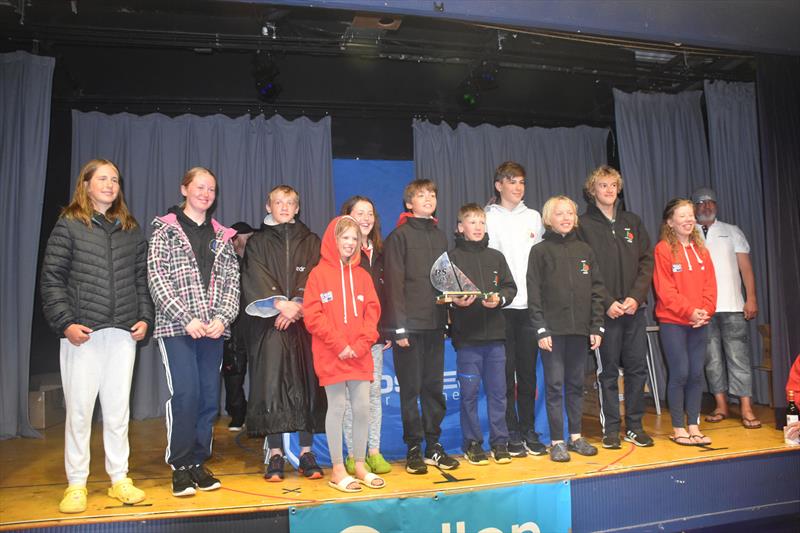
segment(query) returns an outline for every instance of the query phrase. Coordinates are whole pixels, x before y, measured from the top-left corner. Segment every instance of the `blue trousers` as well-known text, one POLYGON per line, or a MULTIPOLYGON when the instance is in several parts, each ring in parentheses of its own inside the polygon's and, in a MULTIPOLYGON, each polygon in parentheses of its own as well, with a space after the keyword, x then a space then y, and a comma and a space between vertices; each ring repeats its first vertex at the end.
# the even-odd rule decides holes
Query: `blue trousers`
POLYGON ((171 395, 166 404, 167 445, 166 454, 166 462, 174 468, 179 468, 202 464, 212 455, 213 423, 218 413, 220 390, 220 372, 222 360, 223 339, 213 339, 207 338, 193 339, 189 336, 159 338, 159 343, 166 372, 167 382, 171 395))
POLYGON ((707 327, 694 328, 687 326, 672 324, 661 324, 659 332, 668 368, 668 382, 667 386, 668 400, 673 427, 682 428, 686 425, 699 425, 699 419, 702 396, 702 389, 703 371, 706 354, 707 336, 707 327), (684 423, 684 412, 687 417, 684 423))
POLYGON ((483 382, 486 397, 489 423, 490 445, 506 444, 509 438, 506 420, 506 378, 505 374, 506 362, 505 345, 499 341, 475 346, 464 346, 457 349, 457 371, 461 394, 460 411, 460 420, 465 452, 470 441, 483 442, 483 436, 478 415, 478 396, 481 382, 483 382))

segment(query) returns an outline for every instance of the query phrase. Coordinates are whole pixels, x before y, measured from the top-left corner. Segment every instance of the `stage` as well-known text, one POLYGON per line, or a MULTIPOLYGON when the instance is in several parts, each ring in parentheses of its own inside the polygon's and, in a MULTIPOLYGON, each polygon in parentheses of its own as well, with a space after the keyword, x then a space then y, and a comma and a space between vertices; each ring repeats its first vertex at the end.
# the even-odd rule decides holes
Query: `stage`
MULTIPOLYGON (((573 531, 622 530, 682 530, 800 513, 800 448, 786 448, 781 432, 775 430, 770 409, 760 408, 757 412, 764 426, 757 430, 744 429, 737 417, 714 424, 705 423, 700 427, 714 442, 708 447, 681 447, 669 441, 669 414, 647 413, 644 428, 656 439, 654 448, 638 448, 624 441, 622 450, 603 450, 590 459, 572 454, 572 462, 556 465, 547 456, 516 459, 507 465, 473 466, 464 461, 459 469, 445 473, 433 468, 423 476, 407 475, 399 462, 386 478, 387 487, 348 495, 329 488, 325 480, 308 481, 291 470, 283 483, 267 483, 263 478, 261 441, 227 431, 227 417, 221 417, 216 425, 214 455, 207 465, 223 483, 222 489, 182 499, 170 495, 171 472, 164 462, 165 428, 161 419, 131 422, 131 478, 148 493, 145 502, 128 507, 106 496, 108 481, 104 472, 101 426, 95 425, 92 440, 92 459, 87 511, 73 516, 58 513, 58 502, 66 485, 63 466, 63 424, 43 430, 44 438, 0 441, 0 529, 14 529, 79 526, 81 530, 150 531, 212 530, 261 531, 341 531, 323 518, 329 509, 361 511, 359 505, 370 505, 385 515, 413 503, 452 501, 469 516, 472 498, 482 497, 480 513, 492 515, 492 508, 485 508, 486 497, 506 498, 508 491, 553 487, 569 498, 562 523, 573 531), (320 527, 289 527, 307 511, 320 527)), ((466 533, 479 530, 467 519, 460 521, 442 512, 435 532, 466 533)), ((501 505, 496 512, 496 531, 547 531, 537 519, 526 523, 505 523, 501 505)), ((597 418, 584 417, 584 434, 599 447, 600 427, 597 418)), ((430 527, 407 516, 403 530, 431 531, 430 527)), ((543 511, 530 499, 533 515, 543 511)))

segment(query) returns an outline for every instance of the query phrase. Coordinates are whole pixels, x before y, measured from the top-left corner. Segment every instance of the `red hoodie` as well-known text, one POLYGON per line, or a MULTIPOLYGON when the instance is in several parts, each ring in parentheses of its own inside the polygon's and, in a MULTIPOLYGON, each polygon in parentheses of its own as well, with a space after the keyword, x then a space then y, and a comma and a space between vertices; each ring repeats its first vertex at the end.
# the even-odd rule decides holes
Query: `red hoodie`
POLYGON ((378 338, 377 326, 381 311, 380 305, 370 274, 359 265, 361 252, 358 248, 347 265, 342 262, 336 245, 335 228, 341 217, 337 217, 329 223, 322 240, 320 262, 310 273, 306 284, 303 308, 304 312, 304 324, 312 336, 312 350, 315 371, 322 386, 349 380, 372 381, 373 363, 371 355, 371 347, 378 338), (338 356, 347 345, 357 354, 356 358, 341 360, 338 356))
POLYGON ((654 252, 655 262, 653 281, 657 300, 655 314, 659 322, 690 326, 690 317, 695 309, 705 309, 711 317, 715 312, 717 291, 714 268, 710 255, 705 247, 699 249, 693 245, 682 247, 674 254, 669 243, 663 240, 656 245, 654 252))

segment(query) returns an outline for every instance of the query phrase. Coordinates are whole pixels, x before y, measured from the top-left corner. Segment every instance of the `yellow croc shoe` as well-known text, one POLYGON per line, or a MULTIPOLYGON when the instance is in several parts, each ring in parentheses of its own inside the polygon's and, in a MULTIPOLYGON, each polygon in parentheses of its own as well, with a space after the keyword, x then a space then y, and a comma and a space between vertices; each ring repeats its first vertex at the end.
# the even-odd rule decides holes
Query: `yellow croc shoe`
POLYGON ((130 478, 125 478, 113 484, 108 490, 108 496, 116 499, 125 504, 130 504, 130 505, 138 503, 145 499, 145 492, 140 489, 136 488, 130 478))
POLYGON ((85 486, 69 486, 65 491, 62 499, 59 505, 59 511, 62 513, 77 513, 84 512, 87 507, 87 490, 85 486))

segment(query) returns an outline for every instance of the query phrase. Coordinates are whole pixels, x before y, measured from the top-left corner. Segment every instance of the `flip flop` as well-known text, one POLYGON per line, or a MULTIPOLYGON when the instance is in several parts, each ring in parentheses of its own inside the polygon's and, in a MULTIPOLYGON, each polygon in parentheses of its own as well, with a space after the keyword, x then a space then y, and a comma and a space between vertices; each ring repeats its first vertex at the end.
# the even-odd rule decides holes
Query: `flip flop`
POLYGON ((722 412, 714 411, 713 413, 705 417, 704 421, 712 423, 717 423, 722 421, 728 418, 728 415, 722 412))
POLYGON ((364 479, 357 479, 358 483, 371 489, 382 489, 385 485, 385 480, 376 474, 370 472, 365 475, 364 479), (374 481, 379 480, 381 483, 375 486, 374 481))
POLYGON ((689 437, 693 442, 694 440, 694 445, 699 446, 707 446, 711 445, 711 439, 706 436, 702 434, 690 434, 689 437), (709 439, 709 442, 702 442, 702 439, 709 439), (701 442, 698 442, 697 439, 701 439, 701 442))
POLYGON ((745 429, 757 429, 762 427, 762 423, 758 419, 754 418, 748 418, 742 417, 742 424, 745 429))
POLYGON ((669 440, 670 440, 676 444, 683 446, 696 446, 696 444, 692 442, 690 436, 669 436, 669 440), (688 442, 682 442, 681 439, 682 439, 688 442))
POLYGON ((329 486, 333 488, 342 492, 349 493, 354 493, 359 492, 363 489, 359 486, 355 488, 350 488, 350 485, 354 483, 361 483, 361 481, 351 476, 346 476, 337 483, 330 481, 328 483, 329 486))

